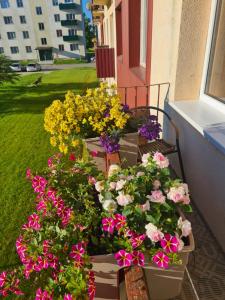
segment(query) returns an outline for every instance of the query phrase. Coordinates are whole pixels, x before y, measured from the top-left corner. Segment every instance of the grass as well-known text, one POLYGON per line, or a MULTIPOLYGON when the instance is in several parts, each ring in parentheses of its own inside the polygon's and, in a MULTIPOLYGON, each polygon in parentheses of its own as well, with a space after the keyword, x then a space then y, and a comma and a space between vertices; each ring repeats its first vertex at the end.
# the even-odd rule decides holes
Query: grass
POLYGON ((75 59, 56 59, 54 60, 54 64, 58 65, 65 64, 80 64, 87 63, 87 60, 83 59, 73 58, 75 59))
POLYGON ((47 158, 56 150, 52 148, 49 143, 49 135, 44 131, 43 124, 43 117, 44 109, 55 99, 64 99, 64 95, 68 89, 76 92, 80 92, 87 88, 96 86, 97 82, 95 69, 87 68, 77 68, 68 70, 55 71, 48 74, 42 74, 42 82, 40 86, 36 87, 27 87, 32 83, 40 76, 40 73, 28 75, 21 77, 19 81, 14 84, 5 84, 0 87, 0 174, 0 271, 11 265, 16 264, 18 260, 15 248, 15 240, 19 234, 21 225, 26 222, 27 216, 31 213, 34 206, 34 195, 31 189, 30 184, 26 182, 25 175, 28 166, 35 171, 39 171, 46 166, 47 158))

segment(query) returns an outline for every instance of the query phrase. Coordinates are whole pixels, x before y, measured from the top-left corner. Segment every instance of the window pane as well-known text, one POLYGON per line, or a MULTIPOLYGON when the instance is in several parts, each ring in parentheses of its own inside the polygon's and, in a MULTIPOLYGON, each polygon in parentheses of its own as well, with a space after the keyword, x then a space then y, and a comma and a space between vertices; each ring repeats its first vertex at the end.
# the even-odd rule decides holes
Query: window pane
POLYGON ((206 88, 205 93, 225 103, 225 50, 224 52, 225 46, 225 0, 218 1, 219 5, 218 4, 214 30, 212 43, 210 57, 207 77, 206 88))

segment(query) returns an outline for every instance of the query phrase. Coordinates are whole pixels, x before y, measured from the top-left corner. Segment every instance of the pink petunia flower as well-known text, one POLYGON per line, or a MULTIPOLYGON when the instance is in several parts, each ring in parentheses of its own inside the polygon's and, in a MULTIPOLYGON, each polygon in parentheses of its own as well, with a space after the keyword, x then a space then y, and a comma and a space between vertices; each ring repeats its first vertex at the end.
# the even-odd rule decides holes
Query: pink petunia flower
POLYGON ((156 153, 153 156, 153 160, 160 169, 165 168, 167 168, 169 166, 169 162, 167 158, 168 157, 165 157, 162 153, 158 152, 154 152, 156 153))
POLYGON ((115 214, 114 216, 115 226, 117 230, 118 230, 124 227, 124 225, 125 227, 127 223, 126 222, 126 217, 120 214, 115 214))
POLYGON ((56 197, 56 193, 57 191, 51 188, 49 190, 48 188, 47 195, 51 200, 54 200, 56 197))
POLYGON ((95 178, 92 176, 88 176, 88 183, 92 185, 95 185, 96 181, 97 182, 95 178))
POLYGON ((80 260, 81 256, 82 257, 85 252, 85 250, 82 243, 81 242, 77 244, 72 246, 72 250, 69 255, 72 259, 76 260, 80 260))
POLYGON ((26 171, 26 179, 30 180, 31 178, 32 180, 32 175, 31 170, 29 167, 26 171))
POLYGON ((169 264, 169 257, 165 255, 162 251, 157 252, 155 255, 154 255, 152 259, 154 263, 160 267, 161 268, 168 268, 169 264))
POLYGON ((96 150, 94 150, 90 152, 91 156, 93 157, 97 157, 98 155, 98 151, 96 150))
POLYGON ((131 240, 132 248, 134 249, 138 247, 142 244, 146 237, 146 234, 142 234, 140 235, 131 237, 130 242, 131 240))
POLYGON ((51 300, 53 299, 51 295, 46 291, 44 290, 43 292, 40 287, 36 292, 36 296, 35 300, 51 300))
POLYGON ((102 220, 103 230, 109 232, 111 234, 113 233, 115 225, 115 220, 113 218, 109 217, 110 218, 103 218, 102 220))
POLYGON ((27 222, 28 227, 33 229, 35 230, 39 230, 41 227, 40 222, 39 224, 40 220, 40 217, 35 213, 34 213, 28 217, 28 224, 27 222))
POLYGON ((127 267, 131 265, 133 258, 131 254, 126 252, 125 250, 122 250, 118 251, 115 255, 115 257, 119 266, 122 267, 127 267))
POLYGON ((39 211, 43 212, 44 215, 46 215, 47 211, 47 205, 45 200, 41 200, 37 205, 36 207, 37 211, 39 211))
POLYGON ((64 296, 64 300, 73 300, 73 298, 71 294, 65 294, 64 296))
POLYGON ((139 251, 134 251, 130 254, 132 254, 132 263, 135 265, 142 266, 140 267, 144 266, 145 262, 145 258, 143 253, 139 251))
POLYGON ((0 288, 1 288, 5 285, 7 278, 7 274, 5 271, 1 273, 0 276, 0 288))
POLYGON ((32 186, 35 192, 37 193, 44 192, 45 188, 47 184, 47 180, 44 178, 40 176, 35 176, 32 180, 32 186))
POLYGON ((90 285, 89 284, 88 289, 89 300, 94 300, 95 295, 96 291, 96 289, 95 285, 90 285))
POLYGON ((53 159, 51 156, 48 160, 48 167, 50 168, 54 167, 53 160, 53 159))
POLYGON ((162 239, 161 239, 160 243, 162 248, 168 253, 173 252, 171 253, 176 253, 178 250, 179 241, 178 241, 177 237, 171 235, 167 233, 166 233, 162 239))

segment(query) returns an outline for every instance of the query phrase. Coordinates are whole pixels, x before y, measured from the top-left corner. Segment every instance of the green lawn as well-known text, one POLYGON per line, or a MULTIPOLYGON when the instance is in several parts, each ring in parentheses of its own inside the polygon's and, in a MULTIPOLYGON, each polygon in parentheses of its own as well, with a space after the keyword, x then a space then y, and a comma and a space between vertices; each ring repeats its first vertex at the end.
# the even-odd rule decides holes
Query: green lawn
POLYGON ((43 113, 45 108, 55 99, 64 99, 65 92, 70 89, 79 92, 87 88, 96 86, 97 82, 95 69, 79 68, 67 70, 55 71, 48 74, 42 74, 42 82, 40 86, 36 87, 27 87, 41 75, 39 74, 32 74, 21 77, 17 83, 13 84, 4 85, 0 87, 0 270, 2 270, 7 266, 17 263, 17 257, 15 249, 15 241, 19 233, 21 225, 25 222, 29 213, 31 213, 34 206, 34 195, 31 189, 30 184, 26 182, 25 175, 27 167, 37 171, 46 166, 47 158, 56 150, 51 148, 48 135, 43 128, 43 113))

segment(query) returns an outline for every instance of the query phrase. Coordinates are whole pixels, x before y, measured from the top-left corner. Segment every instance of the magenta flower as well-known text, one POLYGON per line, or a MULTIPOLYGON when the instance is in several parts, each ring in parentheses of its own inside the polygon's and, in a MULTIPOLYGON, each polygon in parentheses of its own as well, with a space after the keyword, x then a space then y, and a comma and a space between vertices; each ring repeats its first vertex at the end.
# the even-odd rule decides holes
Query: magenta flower
POLYGON ((52 200, 54 200, 56 197, 56 193, 57 191, 51 188, 50 188, 47 193, 47 196, 52 200))
POLYGON ((126 252, 125 250, 122 250, 118 251, 115 255, 115 257, 119 266, 122 267, 127 267, 131 265, 132 261, 133 258, 131 254, 126 252))
POLYGON ((36 296, 35 300, 51 300, 53 299, 51 295, 46 291, 42 291, 40 287, 36 292, 36 296))
POLYGON ((166 233, 162 239, 161 239, 160 243, 162 248, 168 253, 172 252, 174 253, 178 252, 179 241, 178 241, 177 237, 171 235, 167 233, 166 233))
POLYGON ((46 215, 47 211, 47 205, 45 201, 46 200, 42 200, 37 204, 36 208, 38 212, 39 211, 43 212, 44 215, 46 215))
POLYGON ((37 193, 44 192, 45 188, 47 184, 47 180, 44 178, 40 176, 35 176, 32 180, 32 186, 35 192, 37 193))
POLYGON ((48 167, 50 168, 54 167, 53 160, 53 159, 51 156, 48 160, 48 167))
POLYGON ((80 260, 80 259, 83 255, 85 252, 85 250, 82 243, 78 243, 78 244, 72 246, 72 250, 69 255, 72 259, 76 260, 80 260))
POLYGON ((35 230, 39 230, 41 227, 40 222, 39 224, 40 220, 40 217, 35 213, 34 213, 28 217, 28 224, 27 224, 29 228, 31 228, 35 230))
POLYGON ((143 265, 144 267, 145 262, 145 258, 143 253, 139 251, 133 251, 132 254, 132 259, 133 259, 132 261, 134 265, 137 265, 142 267, 143 265))
POLYGON ((96 291, 96 289, 95 285, 90 285, 89 284, 88 289, 89 300, 94 300, 95 295, 96 291))
POLYGON ((2 288, 4 286, 7 279, 7 273, 6 272, 2 272, 0 275, 0 288, 2 288))
POLYGON ((134 249, 138 247, 142 244, 146 237, 146 234, 142 234, 137 236, 131 237, 130 242, 131 240, 132 248, 134 249))
POLYGON ((70 208, 63 208, 65 209, 61 212, 60 216, 62 219, 62 223, 65 228, 68 224, 72 215, 73 210, 70 208))
POLYGON ((74 161, 76 160, 76 155, 75 157, 74 153, 71 153, 69 157, 69 160, 74 161))
POLYGON ((31 169, 29 167, 26 171, 26 177, 29 181, 32 177, 31 169))
POLYGON ((115 214, 114 218, 115 222, 115 226, 117 230, 118 230, 124 227, 125 225, 126 227, 126 217, 120 214, 115 214))
POLYGON ((46 257, 38 256, 37 263, 38 263, 38 267, 42 270, 42 269, 46 269, 50 266, 49 265, 48 261, 46 257))
POLYGON ((115 222, 113 218, 109 217, 110 218, 103 218, 102 220, 103 230, 109 232, 111 234, 113 233, 115 225, 115 222))
POLYGON ((162 251, 160 251, 158 252, 154 255, 152 259, 155 264, 157 265, 161 268, 168 268, 169 262, 169 257, 165 255, 162 251))
POLYGON ((58 265, 58 258, 54 255, 52 253, 48 253, 47 256, 48 263, 51 268, 56 269, 58 265))
POLYGON ((97 157, 98 155, 98 151, 96 150, 92 150, 94 151, 90 151, 91 156, 93 157, 97 157))
POLYGON ((88 183, 92 185, 95 185, 96 181, 97 182, 95 178, 92 176, 88 176, 88 183))
POLYGON ((73 300, 72 295, 70 294, 65 294, 64 296, 64 300, 73 300))

